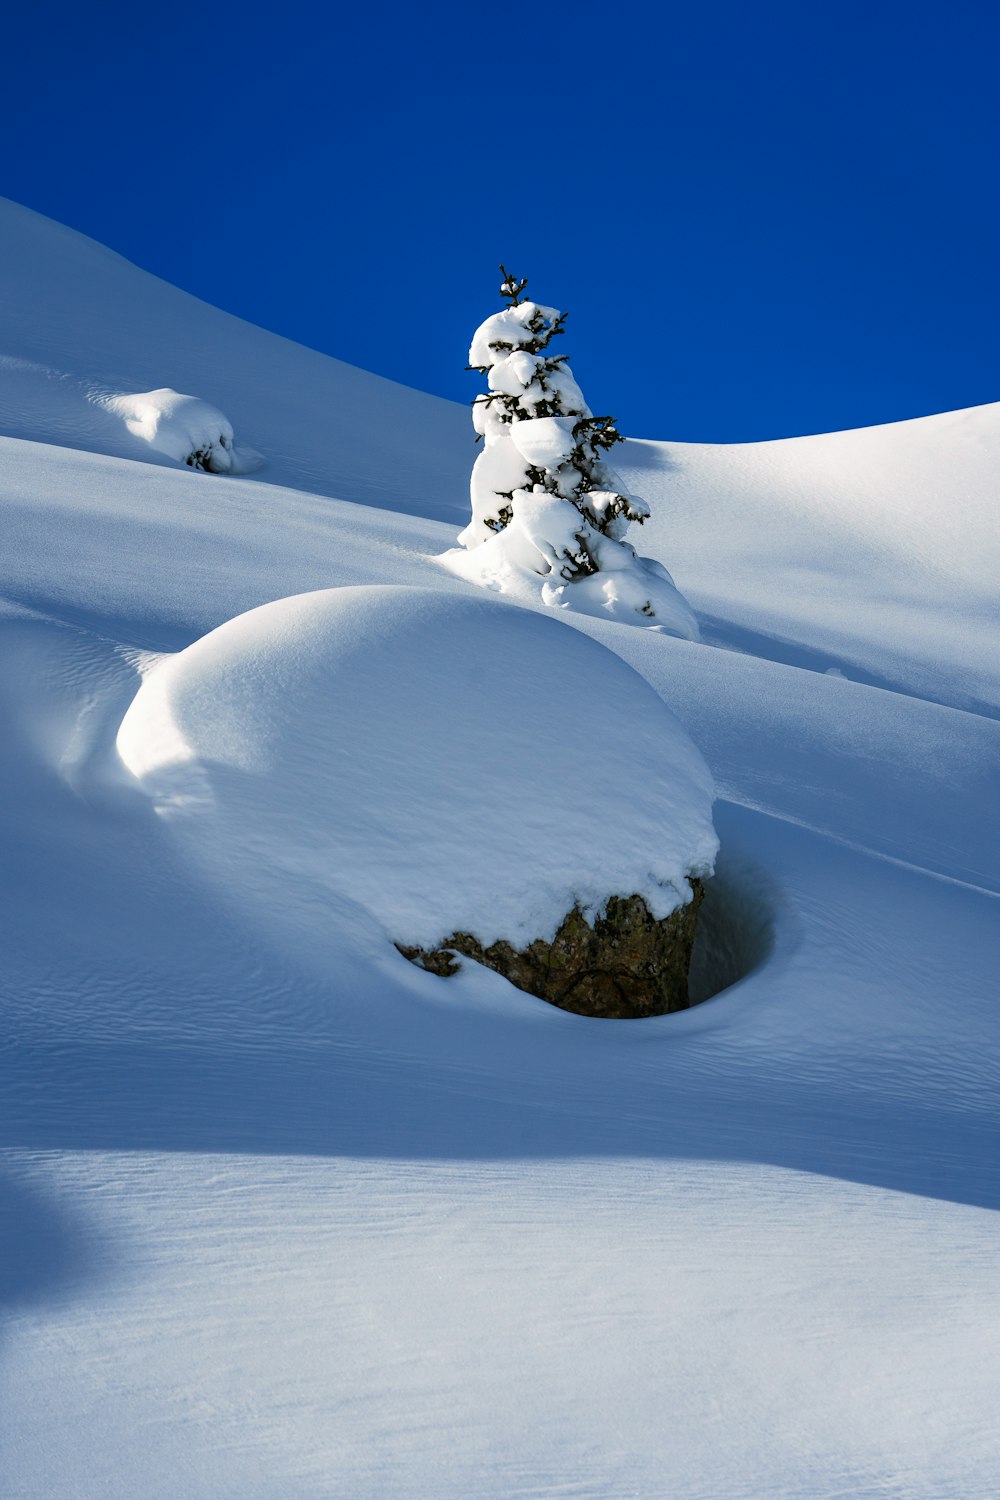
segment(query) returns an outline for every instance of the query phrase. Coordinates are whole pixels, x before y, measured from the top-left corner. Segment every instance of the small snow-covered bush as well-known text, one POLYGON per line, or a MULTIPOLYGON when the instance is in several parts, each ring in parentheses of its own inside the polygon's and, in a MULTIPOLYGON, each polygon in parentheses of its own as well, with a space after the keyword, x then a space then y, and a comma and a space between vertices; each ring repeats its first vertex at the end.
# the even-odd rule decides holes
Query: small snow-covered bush
POLYGON ((471 482, 472 520, 458 538, 462 548, 445 553, 443 560, 455 573, 500 591, 538 597, 546 604, 612 617, 697 640, 698 631, 690 609, 660 562, 639 556, 625 538, 631 522, 642 523, 650 513, 645 502, 627 490, 605 456, 622 438, 612 417, 592 414, 563 354, 553 353, 552 341, 563 332, 566 313, 520 298, 528 283, 510 276, 501 265, 501 294, 509 306, 488 318, 474 334, 468 365, 486 375, 489 391, 473 403, 473 422, 484 447, 474 467, 471 482))
POLYGON ((236 452, 232 425, 222 412, 202 399, 166 388, 153 391, 107 397, 102 403, 106 409, 122 418, 128 431, 158 452, 195 469, 215 473, 243 472, 256 466, 257 455, 236 452))

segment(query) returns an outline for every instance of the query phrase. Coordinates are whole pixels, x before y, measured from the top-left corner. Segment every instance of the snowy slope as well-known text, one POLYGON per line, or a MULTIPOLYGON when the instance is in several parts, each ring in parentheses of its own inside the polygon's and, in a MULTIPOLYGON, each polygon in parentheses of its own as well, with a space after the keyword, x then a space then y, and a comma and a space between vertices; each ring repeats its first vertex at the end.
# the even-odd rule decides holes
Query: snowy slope
POLYGON ((1000 655, 997 650, 997 585, 1000 563, 1000 404, 869 429, 748 445, 712 446, 634 442, 627 446, 626 478, 650 500, 653 513, 641 540, 655 555, 674 558, 686 593, 699 611, 707 640, 822 671, 832 668, 863 680, 977 711, 1000 714, 1000 655))
POLYGON ((468 472, 476 452, 463 409, 315 353, 215 309, 140 270, 106 248, 9 201, 0 201, 0 434, 158 463, 169 462, 128 431, 125 421, 98 404, 100 400, 168 388, 204 399, 222 410, 235 427, 237 442, 264 454, 262 481, 465 523, 468 472))
POLYGON ((196 474, 96 440, 77 410, 61 436, 34 372, 7 368, 11 436, 0 440, 0 851, 7 876, 0 916, 4 1048, 0 1086, 0 1279, 8 1314, 0 1341, 0 1493, 17 1497, 285 1500, 401 1496, 899 1497, 986 1499, 1000 1464, 996 1277, 1000 748, 992 672, 990 542, 997 407, 862 433, 722 450, 633 443, 631 483, 654 507, 642 548, 662 558, 702 615, 703 645, 583 617, 562 624, 594 636, 640 670, 690 732, 716 774, 721 854, 694 985, 709 1003, 653 1022, 596 1022, 558 1012, 471 967, 447 982, 413 969, 347 901, 294 938, 195 862, 115 756, 115 735, 154 662, 257 604, 344 584, 415 584, 458 600, 483 598, 433 561, 455 538, 447 510, 470 463, 464 414, 216 315, 59 227, 11 209, 6 250, 28 229, 15 358, 140 391, 167 384, 211 399, 269 464, 250 478, 196 474), (302 421, 337 393, 358 415, 355 433, 302 421), (186 350, 187 317, 206 320, 205 380, 186 350))

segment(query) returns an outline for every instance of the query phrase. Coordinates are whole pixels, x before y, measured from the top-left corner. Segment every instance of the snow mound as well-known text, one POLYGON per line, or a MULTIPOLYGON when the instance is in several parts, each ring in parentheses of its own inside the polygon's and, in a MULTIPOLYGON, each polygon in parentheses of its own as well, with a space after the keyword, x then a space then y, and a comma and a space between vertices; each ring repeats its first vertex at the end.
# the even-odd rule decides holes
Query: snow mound
POLYGON ((487 599, 452 597, 432 590, 372 586, 326 590, 279 600, 233 619, 158 666, 144 683, 122 722, 117 742, 121 759, 226 888, 263 900, 272 912, 325 928, 333 905, 363 906, 396 942, 431 947, 459 928, 488 943, 550 937, 574 902, 595 913, 610 895, 639 893, 660 918, 691 898, 685 876, 710 874, 717 847, 711 816, 713 782, 700 754, 663 701, 635 671, 598 643, 550 618, 487 599))
POLYGON ((215 473, 246 472, 256 467, 260 461, 258 454, 240 453, 235 449, 233 426, 223 413, 205 400, 167 388, 109 397, 102 403, 108 411, 122 418, 129 433, 147 443, 156 451, 190 467, 215 473))
POLYGON ((526 606, 543 605, 612 620, 693 641, 701 639, 696 617, 665 566, 654 559, 640 556, 630 544, 591 528, 575 509, 549 494, 517 491, 512 502, 510 520, 503 530, 469 551, 462 547, 447 550, 436 561, 459 577, 507 596, 526 606), (566 578, 563 569, 564 557, 579 545, 579 533, 585 528, 588 548, 598 567, 589 575, 566 578))

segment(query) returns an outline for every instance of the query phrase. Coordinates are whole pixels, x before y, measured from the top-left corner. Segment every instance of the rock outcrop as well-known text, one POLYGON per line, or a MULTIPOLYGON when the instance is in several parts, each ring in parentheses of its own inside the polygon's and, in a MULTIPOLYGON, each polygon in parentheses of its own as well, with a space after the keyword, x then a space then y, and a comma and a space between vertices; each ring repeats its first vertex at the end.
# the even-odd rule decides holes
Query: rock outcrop
POLYGON ((604 912, 591 925, 578 906, 566 915, 551 942, 537 939, 520 952, 504 940, 485 948, 472 934, 457 931, 434 950, 400 946, 400 952, 418 966, 443 977, 457 972, 459 955, 466 956, 500 973, 517 987, 567 1011, 594 1017, 629 1019, 647 1017, 685 1009, 688 1005, 688 973, 703 890, 701 880, 691 879, 692 900, 662 920, 654 918, 642 896, 611 897, 604 912))

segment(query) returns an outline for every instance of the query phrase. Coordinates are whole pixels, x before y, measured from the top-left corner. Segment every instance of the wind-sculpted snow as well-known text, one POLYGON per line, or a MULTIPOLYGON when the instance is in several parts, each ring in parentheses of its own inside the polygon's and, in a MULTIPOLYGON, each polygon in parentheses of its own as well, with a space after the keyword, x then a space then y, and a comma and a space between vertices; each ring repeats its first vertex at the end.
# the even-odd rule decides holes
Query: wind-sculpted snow
POLYGON ((1000 574, 1000 506, 997 502, 997 475, 1000 470, 1000 404, 874 428, 766 443, 723 446, 628 442, 619 461, 624 477, 648 496, 652 515, 643 532, 644 549, 666 558, 696 610, 709 641, 821 671, 833 668, 861 680, 977 711, 1000 714, 1000 637, 996 584, 1000 574))
MULTIPOLYGON (((995 500, 1000 407, 828 437, 728 448, 628 443, 623 465, 653 505, 643 542, 700 610, 704 646, 585 615, 491 600, 434 563, 466 509, 466 415, 216 315, 58 225, 9 209, 0 254, 12 274, 4 387, 13 438, 0 439, 0 1144, 0 1493, 21 1500, 272 1500, 664 1496, 686 1500, 993 1500, 1000 1463, 997 1423, 1000 814, 995 500), (388 943, 389 887, 413 897, 425 814, 458 819, 450 788, 481 767, 485 792, 521 768, 519 813, 557 809, 596 883, 633 767, 629 704, 676 749, 673 721, 581 635, 592 635, 644 677, 699 746, 715 778, 721 847, 698 976, 709 1003, 649 1022, 597 1022, 556 1011, 471 964, 447 981, 409 966, 388 943), (168 384, 211 401, 268 461, 255 479, 127 461, 121 419, 79 396, 83 379, 122 393, 168 384), (332 787, 351 787, 388 887, 354 892, 362 865, 329 808, 332 787), (556 734, 556 708, 583 728, 561 785, 527 771, 556 734), (568 705, 551 677, 565 650, 575 662, 601 662, 602 688, 568 705), (423 660, 389 643, 388 591, 437 642, 423 660), (533 670, 529 735, 516 734, 516 688, 489 620, 533 670), (133 713, 154 799, 120 764, 114 738, 133 713), (429 776, 431 736, 446 721, 463 733, 439 743, 440 775, 429 776), (381 770, 396 778, 383 814, 370 797, 381 770), (587 754, 621 731, 625 761, 587 754), (335 628, 315 602, 333 597, 349 611, 335 628), (160 749, 145 710, 168 708, 160 749), (467 672, 476 640, 490 659, 467 672), (405 797, 420 770, 426 800, 405 797)), ((551 868, 549 844, 535 841, 522 886, 551 868)))
POLYGON ((711 823, 712 783, 703 759, 660 698, 614 654, 548 618, 486 600, 457 598, 426 590, 375 587, 323 591, 278 601, 235 619, 153 670, 125 718, 117 741, 121 758, 177 829, 195 844, 223 882, 252 894, 279 920, 293 890, 296 919, 327 927, 330 900, 353 900, 377 917, 391 940, 432 948, 454 930, 523 947, 537 937, 549 939, 574 904, 596 916, 610 895, 640 894, 659 919, 691 899, 687 875, 709 876, 718 844, 711 823))

